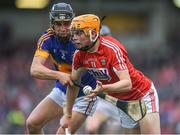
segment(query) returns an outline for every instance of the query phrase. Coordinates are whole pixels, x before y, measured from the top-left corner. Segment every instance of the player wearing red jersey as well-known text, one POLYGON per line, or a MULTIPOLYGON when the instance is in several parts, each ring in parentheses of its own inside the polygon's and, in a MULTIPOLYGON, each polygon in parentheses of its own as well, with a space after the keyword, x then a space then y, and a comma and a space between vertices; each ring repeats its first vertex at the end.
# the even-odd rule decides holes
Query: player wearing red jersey
MULTIPOLYGON (((108 130, 108 134, 114 134, 121 130, 120 129, 120 128, 117 129, 120 123, 119 120, 118 108, 114 106, 114 105, 109 102, 104 100, 105 99, 100 99, 98 102, 95 113, 94 113, 92 117, 88 117, 86 121, 85 127, 86 131, 86 133, 91 134, 91 133, 95 134, 97 134, 102 132, 101 127, 106 128, 106 131, 103 131, 103 133, 107 132, 108 130)), ((102 36, 106 36, 111 35, 111 31, 109 27, 106 25, 102 25, 100 31, 100 35, 102 36)))
MULTIPOLYGON (((74 18, 71 24, 72 38, 78 50, 74 55, 73 64, 73 68, 71 76, 73 80, 80 81, 81 75, 84 70, 88 70, 88 72, 98 79, 96 89, 92 92, 90 96, 95 96, 99 93, 104 92, 110 95, 119 99, 128 101, 140 99, 144 100, 147 109, 147 113, 144 118, 137 122, 134 121, 119 109, 119 115, 120 119, 123 129, 124 133, 140 133, 144 134, 148 133, 155 134, 153 133, 159 134, 160 132, 159 106, 158 96, 155 88, 152 81, 141 72, 135 68, 128 58, 128 54, 124 46, 117 40, 110 36, 103 37, 99 36, 99 32, 101 23, 99 17, 95 15, 91 14, 86 14, 74 18)), ((72 108, 75 99, 78 91, 77 87, 73 86, 68 86, 66 116, 67 116, 64 121, 63 126, 70 126, 71 120, 72 108)))

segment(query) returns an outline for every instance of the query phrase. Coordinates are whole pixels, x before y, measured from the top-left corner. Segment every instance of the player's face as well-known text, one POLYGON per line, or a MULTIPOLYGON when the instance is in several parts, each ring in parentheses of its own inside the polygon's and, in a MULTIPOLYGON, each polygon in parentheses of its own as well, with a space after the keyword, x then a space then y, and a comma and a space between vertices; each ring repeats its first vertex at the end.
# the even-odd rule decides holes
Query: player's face
POLYGON ((75 44, 77 49, 80 49, 91 44, 91 42, 89 38, 90 37, 86 35, 83 30, 77 29, 78 30, 73 30, 71 34, 72 34, 71 37, 72 35, 72 39, 75 44))
POLYGON ((69 27, 71 23, 71 21, 58 21, 54 22, 54 26, 53 24, 55 32, 57 36, 62 37, 62 38, 69 37, 70 33, 69 27))

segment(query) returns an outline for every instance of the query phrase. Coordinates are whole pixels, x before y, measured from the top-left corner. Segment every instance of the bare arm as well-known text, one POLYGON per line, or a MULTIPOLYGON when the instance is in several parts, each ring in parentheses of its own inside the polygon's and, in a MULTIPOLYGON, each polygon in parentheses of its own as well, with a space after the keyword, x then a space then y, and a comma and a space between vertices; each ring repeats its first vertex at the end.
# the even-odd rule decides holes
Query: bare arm
POLYGON ((92 94, 88 96, 90 97, 95 95, 93 94, 97 94, 101 92, 116 93, 123 92, 127 92, 131 90, 132 86, 131 80, 129 75, 128 70, 123 70, 125 71, 120 71, 116 72, 117 76, 119 77, 119 81, 115 82, 115 83, 103 85, 100 81, 97 81, 97 85, 95 90, 91 91, 92 93, 92 94))
POLYGON ((44 65, 44 64, 46 60, 46 58, 39 56, 35 57, 34 56, 32 63, 30 71, 31 75, 36 78, 40 79, 55 80, 59 80, 64 86, 64 84, 68 84, 68 83, 72 84, 70 77, 70 74, 64 73, 59 71, 55 71, 50 69, 45 66, 44 65))
MULTIPOLYGON (((67 93, 67 103, 66 110, 66 114, 70 116, 72 115, 72 108, 75 100, 78 94, 79 90, 79 88, 75 86, 76 85, 70 86, 68 84, 67 93)), ((82 68, 80 68, 77 70, 72 69, 72 77, 71 75, 72 80, 76 80, 76 81, 80 82, 81 75, 84 71, 84 69, 82 68)))
POLYGON ((131 90, 132 86, 131 80, 129 75, 128 70, 123 70, 125 71, 120 71, 116 72, 117 76, 119 77, 120 81, 116 82, 116 83, 104 85, 102 86, 104 90, 104 92, 109 92, 116 93, 123 92, 127 92, 131 90))

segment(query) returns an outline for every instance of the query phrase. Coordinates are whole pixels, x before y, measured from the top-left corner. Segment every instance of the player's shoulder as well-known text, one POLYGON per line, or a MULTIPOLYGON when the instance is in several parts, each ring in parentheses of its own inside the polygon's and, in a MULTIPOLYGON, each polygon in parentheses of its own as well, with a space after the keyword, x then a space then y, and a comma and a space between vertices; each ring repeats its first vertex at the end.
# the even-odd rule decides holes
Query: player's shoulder
POLYGON ((53 37, 54 35, 54 30, 51 28, 48 29, 44 32, 43 33, 40 37, 39 40, 43 41, 41 40, 47 40, 53 37))
POLYGON ((74 55, 80 55, 80 52, 82 51, 76 50, 75 49, 74 55))
POLYGON ((120 41, 119 41, 111 36, 101 36, 100 39, 101 43, 106 44, 112 44, 117 45, 121 44, 120 41))
POLYGON ((55 33, 54 29, 50 28, 46 30, 45 33, 50 35, 54 35, 55 33))
POLYGON ((77 48, 74 53, 74 55, 77 59, 77 57, 81 59, 82 60, 85 56, 86 55, 86 51, 77 50, 77 48))
POLYGON ((114 50, 115 49, 116 50, 118 48, 125 50, 126 50, 124 46, 120 41, 116 39, 111 36, 101 36, 100 39, 100 44, 101 44, 107 48, 107 49, 114 50))

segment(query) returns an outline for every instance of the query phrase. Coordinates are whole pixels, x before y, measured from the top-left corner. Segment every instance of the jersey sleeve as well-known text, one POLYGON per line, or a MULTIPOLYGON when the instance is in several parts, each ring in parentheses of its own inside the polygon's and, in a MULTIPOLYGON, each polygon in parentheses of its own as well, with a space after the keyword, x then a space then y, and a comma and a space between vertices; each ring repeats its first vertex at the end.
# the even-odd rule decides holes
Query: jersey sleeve
POLYGON ((126 55, 126 54, 122 52, 124 52, 123 49, 122 51, 120 47, 115 45, 115 46, 112 50, 112 54, 111 52, 112 58, 112 66, 114 71, 118 71, 127 70, 127 64, 125 59, 126 55))
POLYGON ((76 50, 73 57, 73 62, 72 66, 75 70, 79 68, 80 67, 82 67, 82 65, 80 57, 80 52, 77 50, 76 50))
POLYGON ((39 38, 37 45, 37 48, 34 56, 36 57, 37 56, 41 56, 47 58, 48 58, 50 50, 50 39, 49 41, 50 37, 50 34, 47 33, 43 35, 39 38))

